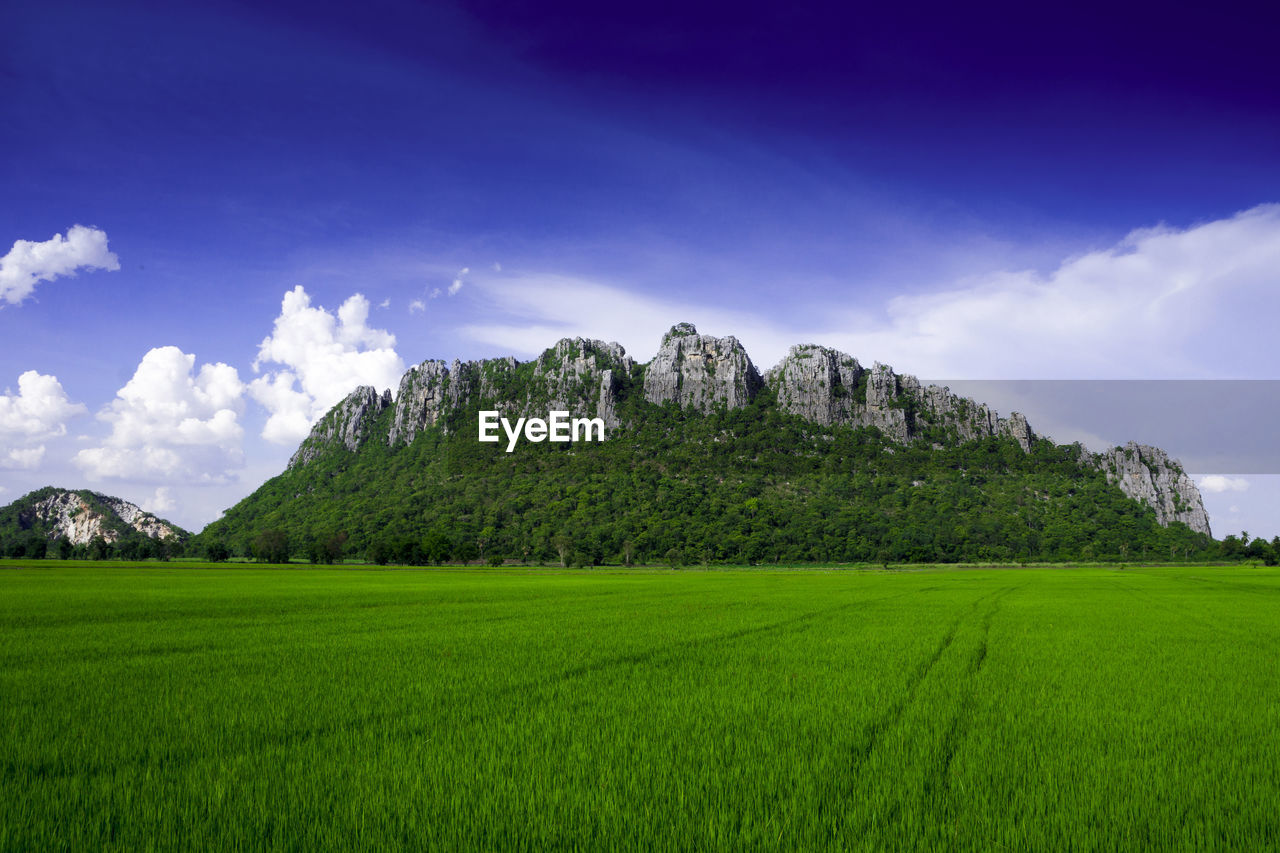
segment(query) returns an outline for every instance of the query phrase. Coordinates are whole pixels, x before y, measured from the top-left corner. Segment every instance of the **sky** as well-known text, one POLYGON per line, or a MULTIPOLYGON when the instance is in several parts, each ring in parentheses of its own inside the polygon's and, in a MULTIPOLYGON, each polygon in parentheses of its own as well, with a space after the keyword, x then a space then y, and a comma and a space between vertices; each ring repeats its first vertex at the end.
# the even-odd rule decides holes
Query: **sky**
MULTIPOLYGON (((1280 380, 1273 342, 1280 305, 1280 93, 1271 44, 1279 13, 1225 3, 1191 12, 1162 4, 736 4, 555 2, 174 3, 48 1, 4 6, 0 65, 0 504, 46 484, 114 493, 196 531, 282 469, 312 422, 359 383, 394 388, 406 367, 429 358, 531 357, 567 334, 618 341, 643 362, 676 321, 740 339, 763 371, 798 343, 822 343, 929 379, 1280 380)), ((1280 476, 1264 471, 1196 471, 1216 533, 1280 534, 1280 476)))

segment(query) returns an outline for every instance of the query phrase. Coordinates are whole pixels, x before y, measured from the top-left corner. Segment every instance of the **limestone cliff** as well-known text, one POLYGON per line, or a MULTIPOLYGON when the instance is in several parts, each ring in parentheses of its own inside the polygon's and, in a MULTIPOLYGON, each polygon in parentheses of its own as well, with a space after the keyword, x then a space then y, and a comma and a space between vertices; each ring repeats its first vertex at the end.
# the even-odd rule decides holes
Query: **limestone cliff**
POLYGON ((1109 482, 1115 482, 1126 495, 1151 507, 1162 525, 1177 521, 1184 523, 1193 530, 1211 535, 1209 521, 1198 488, 1176 460, 1171 460, 1164 450, 1132 442, 1122 447, 1117 447, 1100 454, 1088 454, 1083 461, 1103 471, 1109 482))
POLYGON ((619 427, 618 396, 622 381, 629 376, 635 364, 619 344, 580 338, 565 338, 541 354, 536 361, 523 363, 507 358, 463 362, 456 360, 448 368, 443 361, 426 361, 412 368, 402 377, 387 442, 392 446, 410 443, 422 428, 440 425, 448 430, 450 415, 468 407, 493 407, 509 417, 542 416, 553 410, 571 411, 575 416, 601 417, 608 429, 619 427))
POLYGON ((16 509, 17 527, 23 530, 37 530, 50 540, 67 539, 74 545, 83 545, 99 538, 109 543, 115 542, 131 531, 159 540, 181 540, 187 538, 187 532, 123 499, 94 492, 47 488, 29 494, 6 509, 16 509))
POLYGON ((341 446, 350 451, 356 451, 366 438, 373 421, 382 410, 391 405, 391 396, 389 388, 380 395, 373 386, 360 386, 339 403, 316 424, 290 460, 287 468, 294 468, 306 464, 330 447, 341 446))
MULTIPOLYGON (((692 324, 679 323, 664 336, 654 360, 638 368, 619 344, 581 338, 563 338, 533 361, 522 363, 511 357, 463 362, 423 361, 403 375, 396 397, 364 385, 338 404, 318 423, 290 461, 289 468, 303 466, 331 447, 353 451, 374 438, 394 447, 408 444, 424 429, 438 427, 446 432, 471 426, 462 416, 489 407, 509 417, 544 416, 553 409, 603 419, 609 431, 624 425, 622 402, 641 393, 645 402, 707 412, 717 407, 742 408, 767 387, 782 410, 822 425, 873 426, 898 444, 922 439, 942 445, 994 437, 1010 437, 1028 454, 1038 439, 1026 418, 1016 411, 1003 418, 985 404, 955 395, 946 387, 929 385, 878 362, 867 368, 850 355, 817 345, 798 345, 762 378, 737 338, 701 335, 692 324), (389 421, 381 413, 394 405, 389 421)), ((1082 453, 1081 463, 1102 470, 1125 494, 1151 506, 1161 524, 1179 521, 1208 534, 1208 521, 1197 487, 1162 450, 1132 444, 1104 454, 1082 453)))
POLYGON ((658 404, 673 402, 682 408, 693 408, 706 412, 720 404, 734 409, 747 405, 763 385, 762 379, 741 344, 733 336, 721 338, 698 334, 693 324, 681 323, 672 328, 664 337, 658 353, 645 369, 644 396, 648 402, 658 404))
POLYGON ((1015 438, 1024 451, 1029 451, 1035 436, 1023 415, 1016 413, 1002 420, 988 406, 954 395, 945 387, 921 384, 915 376, 897 374, 888 366, 877 362, 867 371, 855 358, 831 349, 812 345, 793 346, 786 358, 767 373, 765 382, 775 394, 779 406, 786 411, 825 425, 873 426, 901 444, 924 435, 928 427, 938 427, 955 441, 966 441, 1004 434, 1015 438))

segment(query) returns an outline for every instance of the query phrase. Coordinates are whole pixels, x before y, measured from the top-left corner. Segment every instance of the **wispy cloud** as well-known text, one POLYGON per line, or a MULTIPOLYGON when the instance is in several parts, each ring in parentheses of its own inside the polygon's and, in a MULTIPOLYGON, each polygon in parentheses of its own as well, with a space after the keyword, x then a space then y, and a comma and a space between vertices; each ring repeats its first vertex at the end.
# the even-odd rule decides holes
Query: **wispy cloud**
POLYGON ((448 288, 448 296, 454 296, 464 287, 464 277, 470 273, 470 268, 463 267, 456 275, 454 279, 448 288))
POLYGON ((1271 326, 1280 309, 1275 270, 1280 269, 1280 205, 1263 205, 1227 218, 1180 229, 1164 227, 1135 230, 1115 245, 1063 260, 1053 271, 981 272, 921 294, 893 298, 883 304, 864 304, 827 289, 825 301, 808 306, 812 320, 801 324, 776 319, 768 304, 711 304, 641 292, 637 288, 561 275, 510 274, 476 277, 475 287, 496 320, 466 325, 462 331, 473 339, 526 354, 537 352, 561 336, 578 335, 618 340, 640 359, 653 354, 663 331, 676 321, 689 320, 708 333, 738 335, 759 365, 769 366, 782 357, 790 344, 808 342, 834 346, 866 361, 879 360, 917 375, 962 378, 1160 378, 1269 377, 1275 374, 1271 326))

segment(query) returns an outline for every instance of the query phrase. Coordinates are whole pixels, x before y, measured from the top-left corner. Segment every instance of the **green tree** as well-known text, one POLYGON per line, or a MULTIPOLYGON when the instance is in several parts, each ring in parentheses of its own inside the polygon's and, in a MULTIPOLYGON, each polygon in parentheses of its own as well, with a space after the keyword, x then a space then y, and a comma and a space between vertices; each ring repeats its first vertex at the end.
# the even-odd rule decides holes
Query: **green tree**
POLYGON ((257 534, 252 541, 252 551, 254 558, 259 561, 271 563, 287 563, 289 558, 289 551, 288 538, 284 531, 276 529, 268 529, 257 534))

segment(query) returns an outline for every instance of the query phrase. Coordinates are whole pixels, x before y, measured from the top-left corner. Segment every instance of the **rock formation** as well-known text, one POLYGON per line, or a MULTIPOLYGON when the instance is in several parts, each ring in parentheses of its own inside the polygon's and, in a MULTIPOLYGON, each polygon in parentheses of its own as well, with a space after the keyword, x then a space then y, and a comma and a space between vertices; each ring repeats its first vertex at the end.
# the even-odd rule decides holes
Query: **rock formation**
POLYGON ((1024 416, 1014 412, 1008 419, 1001 419, 987 406, 952 394, 947 387, 922 385, 915 376, 896 374, 889 366, 876 362, 870 370, 863 368, 855 358, 831 349, 812 345, 793 346, 786 358, 767 373, 765 383, 774 391, 779 406, 786 411, 825 425, 874 426, 900 444, 921 436, 928 427, 938 426, 959 442, 999 435, 1010 435, 1028 453, 1035 438, 1024 416))
POLYGON ((1089 454, 1085 461, 1104 472, 1109 482, 1115 482, 1126 495, 1151 506, 1162 526, 1178 520, 1194 530, 1207 534, 1211 533, 1208 518, 1198 488, 1177 462, 1170 459, 1164 450, 1130 442, 1126 445, 1098 454, 1089 454))
MULTIPOLYGON (((955 395, 946 387, 926 385, 879 362, 866 369, 852 356, 818 345, 797 345, 762 378, 737 338, 701 335, 693 325, 680 322, 665 335, 654 359, 643 367, 641 391, 646 402, 708 412, 717 407, 744 408, 767 386, 782 410, 822 425, 871 426, 899 444, 925 438, 936 443, 953 443, 995 437, 1011 437, 1024 452, 1031 452, 1038 438, 1024 416, 1016 411, 1003 419, 987 405, 955 395)), ((438 427, 446 431, 474 427, 459 418, 478 409, 498 409, 507 417, 544 416, 551 410, 568 410, 575 416, 601 417, 609 430, 624 425, 620 405, 635 374, 635 364, 619 344, 580 338, 564 338, 530 363, 508 358, 461 362, 425 361, 411 368, 402 378, 393 404, 391 393, 363 385, 332 409, 315 427, 288 464, 297 469, 332 447, 353 451, 375 436, 392 447, 410 444, 423 429, 438 427), (373 428, 385 409, 394 406, 385 432, 373 428)), ((1127 495, 1150 505, 1162 525, 1180 520, 1196 531, 1209 532, 1208 520, 1196 485, 1162 450, 1132 444, 1103 454, 1081 453, 1081 463, 1101 470, 1127 495)))
POLYGON ((126 526, 150 538, 164 540, 185 538, 185 532, 135 505, 119 498, 91 492, 79 492, 60 489, 48 489, 33 494, 34 499, 19 511, 19 523, 23 528, 43 527, 49 540, 67 538, 74 545, 88 544, 97 537, 109 543, 118 541, 121 536, 121 528, 126 526))
POLYGON ((449 416, 467 407, 499 409, 507 416, 545 416, 552 410, 570 411, 577 416, 600 417, 609 429, 619 426, 618 399, 621 384, 632 372, 633 361, 619 344, 579 338, 564 338, 533 362, 521 363, 512 358, 462 362, 456 360, 448 368, 443 361, 426 361, 412 368, 402 377, 387 442, 391 447, 410 443, 421 429, 439 425, 449 430, 449 416))
POLYGON ((391 405, 391 394, 389 389, 380 394, 371 386, 360 386, 334 407, 317 424, 290 460, 288 467, 294 468, 305 464, 319 455, 328 447, 340 445, 354 452, 363 443, 373 421, 382 410, 391 405))
POLYGON ((720 404, 733 409, 747 405, 763 385, 761 377, 742 346, 734 337, 719 338, 698 334, 693 324, 681 323, 673 327, 664 337, 658 353, 645 369, 644 396, 648 402, 658 404, 673 402, 682 408, 693 408, 706 412, 720 404))

